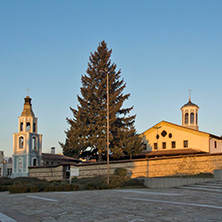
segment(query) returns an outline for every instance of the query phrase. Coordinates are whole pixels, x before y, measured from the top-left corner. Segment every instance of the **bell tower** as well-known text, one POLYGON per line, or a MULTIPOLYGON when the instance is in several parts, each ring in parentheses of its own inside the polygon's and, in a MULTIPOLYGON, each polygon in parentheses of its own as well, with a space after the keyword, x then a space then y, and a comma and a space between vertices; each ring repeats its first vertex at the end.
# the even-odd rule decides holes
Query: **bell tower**
POLYGON ((32 109, 31 99, 28 95, 24 100, 24 105, 23 110, 21 115, 18 119, 18 133, 14 133, 13 136, 13 172, 12 177, 27 177, 28 175, 28 167, 32 166, 36 166, 40 165, 41 156, 42 150, 42 135, 37 132, 38 127, 37 118, 36 118, 32 109))
POLYGON ((182 117, 182 126, 193 129, 198 130, 199 130, 198 121, 198 113, 199 107, 195 104, 191 102, 191 90, 189 90, 190 94, 188 103, 187 103, 181 107, 182 117))

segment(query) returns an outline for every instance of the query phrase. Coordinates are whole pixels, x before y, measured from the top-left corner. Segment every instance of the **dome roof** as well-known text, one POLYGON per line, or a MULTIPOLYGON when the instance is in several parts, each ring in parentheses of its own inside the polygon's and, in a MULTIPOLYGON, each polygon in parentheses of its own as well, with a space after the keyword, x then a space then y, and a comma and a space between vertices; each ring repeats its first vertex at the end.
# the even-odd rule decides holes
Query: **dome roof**
POLYGON ((31 99, 32 100, 28 95, 24 100, 25 100, 23 111, 21 115, 21 116, 26 117, 35 117, 34 113, 32 109, 31 99))
POLYGON ((199 108, 197 105, 191 102, 191 99, 189 99, 188 103, 187 103, 181 107, 181 109, 188 106, 191 106, 199 108))

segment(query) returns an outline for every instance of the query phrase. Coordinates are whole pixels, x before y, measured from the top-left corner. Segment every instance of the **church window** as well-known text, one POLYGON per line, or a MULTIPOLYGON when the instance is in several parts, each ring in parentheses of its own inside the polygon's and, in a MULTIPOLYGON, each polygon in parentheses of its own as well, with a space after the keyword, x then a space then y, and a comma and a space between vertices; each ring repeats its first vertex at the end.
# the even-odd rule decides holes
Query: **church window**
POLYGON ((196 124, 198 124, 198 114, 196 112, 196 124))
POLYGON ((190 115, 190 123, 193 124, 194 122, 194 115, 193 111, 190 115))
POLYGON ((30 123, 28 121, 26 124, 26 131, 30 131, 30 123))
POLYGON ((172 148, 176 148, 176 142, 174 141, 172 141, 171 146, 172 144, 172 148))
POLYGON ((166 149, 166 142, 163 142, 162 145, 162 149, 166 149))
POLYGON ((23 131, 23 122, 21 122, 20 125, 20 131, 23 131))
POLYGON ((172 138, 172 133, 170 133, 169 136, 169 138, 172 138))
POLYGON ((167 133, 164 129, 164 132, 163 130, 161 134, 164 138, 167 134, 167 133))
POLYGON ((19 137, 19 149, 23 149, 24 145, 24 138, 23 137, 19 137))
POLYGON ((12 168, 8 168, 7 171, 7 176, 11 176, 12 174, 12 168))
POLYGON ((36 123, 33 123, 33 132, 36 132, 36 123))
POLYGON ((32 149, 35 150, 36 150, 36 137, 33 137, 32 140, 32 149))
POLYGON ((37 159, 35 157, 33 160, 33 166, 37 166, 37 159))
POLYGON ((214 141, 214 147, 216 150, 217 146, 217 141, 214 141))
POLYGON ((156 137, 156 139, 159 139, 159 134, 157 134, 156 137))
POLYGON ((157 143, 154 143, 154 149, 157 149, 157 143))
POLYGON ((188 115, 190 114, 186 113, 185 116, 185 124, 188 124, 188 115))
POLYGON ((184 144, 184 148, 188 148, 188 140, 184 140, 183 142, 184 144))

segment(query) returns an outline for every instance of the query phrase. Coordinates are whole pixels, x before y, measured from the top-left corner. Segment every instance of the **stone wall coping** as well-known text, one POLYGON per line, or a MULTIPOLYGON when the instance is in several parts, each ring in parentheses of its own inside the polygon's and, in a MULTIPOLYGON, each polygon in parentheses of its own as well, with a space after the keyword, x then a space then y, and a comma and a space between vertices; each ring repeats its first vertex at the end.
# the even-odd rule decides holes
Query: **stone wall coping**
MULTIPOLYGON (((157 160, 172 159, 188 157, 198 157, 215 156, 222 155, 221 153, 216 153, 212 154, 206 153, 202 153, 204 154, 195 154, 183 155, 169 156, 155 157, 136 159, 120 160, 110 161, 110 164, 118 164, 130 162, 137 162, 151 160, 157 160)), ((77 167, 95 165, 104 165, 108 163, 105 161, 101 162, 83 162, 81 163, 65 162, 55 165, 32 166, 28 168, 30 169, 41 168, 53 168, 65 165, 72 165, 77 167)))
MULTIPOLYGON (((36 168, 56 168, 56 167, 62 166, 62 165, 65 165, 65 164, 57 164, 57 165, 41 165, 41 166, 30 166, 30 167, 28 167, 29 169, 36 169, 36 168)), ((66 165, 67 165, 67 164, 66 165)))

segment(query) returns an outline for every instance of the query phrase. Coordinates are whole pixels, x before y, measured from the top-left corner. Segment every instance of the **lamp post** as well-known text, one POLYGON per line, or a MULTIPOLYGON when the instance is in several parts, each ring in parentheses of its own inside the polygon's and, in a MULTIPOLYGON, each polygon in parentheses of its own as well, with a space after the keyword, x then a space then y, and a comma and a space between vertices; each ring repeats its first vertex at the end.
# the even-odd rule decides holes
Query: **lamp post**
POLYGON ((103 70, 100 70, 101 73, 106 73, 107 81, 107 183, 109 186, 109 127, 110 129, 109 124, 109 80, 108 73, 107 69, 103 70))

